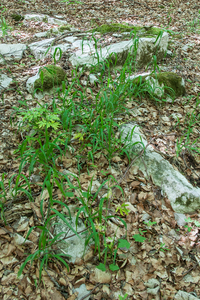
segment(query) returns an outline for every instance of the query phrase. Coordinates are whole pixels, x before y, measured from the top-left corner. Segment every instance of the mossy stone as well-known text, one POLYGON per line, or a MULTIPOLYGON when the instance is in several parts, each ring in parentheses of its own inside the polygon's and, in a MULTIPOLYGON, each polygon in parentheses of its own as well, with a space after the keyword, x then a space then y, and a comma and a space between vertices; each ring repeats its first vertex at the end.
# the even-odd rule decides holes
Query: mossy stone
POLYGON ((11 15, 12 19, 13 19, 17 22, 23 20, 24 18, 24 17, 18 14, 13 14, 11 15))
POLYGON ((67 31, 71 31, 71 29, 69 25, 68 26, 66 25, 62 25, 57 29, 61 32, 63 32, 69 30, 67 31))
POLYGON ((177 97, 185 95, 185 87, 182 83, 183 80, 182 77, 181 77, 176 74, 172 72, 163 72, 158 74, 155 76, 154 74, 153 77, 158 79, 159 84, 164 84, 164 86, 171 88, 174 92, 174 93, 169 89, 165 88, 164 89, 165 93, 171 95, 173 97, 175 92, 175 96, 177 97))
MULTIPOLYGON (((153 78, 158 80, 159 85, 164 85, 164 93, 165 95, 169 95, 173 97, 177 97, 185 95, 186 89, 185 91, 185 87, 182 83, 183 80, 182 77, 181 77, 176 74, 172 72, 162 72, 155 75, 156 74, 151 74, 150 77, 154 77, 153 78)), ((132 80, 133 84, 138 84, 136 85, 143 84, 147 81, 145 80, 148 75, 144 76, 140 76, 132 80)))
POLYGON ((113 32, 111 33, 120 32, 127 32, 136 31, 134 30, 138 31, 142 29, 142 27, 131 26, 123 24, 115 23, 111 24, 104 24, 94 29, 96 31, 101 33, 102 34, 109 33, 113 32))
POLYGON ((49 65, 45 67, 40 71, 40 78, 37 79, 34 84, 34 88, 36 89, 38 88, 44 90, 42 91, 46 91, 49 90, 55 86, 60 86, 62 83, 62 81, 66 81, 66 74, 64 70, 60 67, 53 65, 49 65), (43 74, 43 85, 42 82, 42 72, 43 74))

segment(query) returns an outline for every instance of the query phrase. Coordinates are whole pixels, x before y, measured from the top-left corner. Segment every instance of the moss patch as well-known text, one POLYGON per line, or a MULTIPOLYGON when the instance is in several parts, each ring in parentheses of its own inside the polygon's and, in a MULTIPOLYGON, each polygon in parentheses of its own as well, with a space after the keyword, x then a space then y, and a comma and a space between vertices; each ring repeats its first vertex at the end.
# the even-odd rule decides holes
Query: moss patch
MULTIPOLYGON (((151 74, 150 77, 154 77, 153 78, 158 80, 159 84, 160 85, 164 84, 164 92, 165 96, 168 95, 175 97, 183 96, 185 93, 185 87, 181 84, 182 82, 182 78, 176 74, 171 72, 164 72, 156 74, 151 74)), ((145 83, 147 81, 145 80, 148 75, 144 76, 140 76, 132 80, 133 84, 140 85, 145 83)))
POLYGON ((104 24, 92 30, 94 30, 100 32, 102 34, 108 33, 113 32, 111 33, 120 32, 127 32, 136 31, 134 30, 138 31, 142 29, 142 27, 131 26, 123 24, 115 23, 111 24, 104 24))
POLYGON ((114 24, 104 24, 96 28, 92 30, 94 30, 101 33, 102 34, 108 33, 125 32, 129 32, 133 31, 140 32, 141 35, 146 36, 152 37, 159 34, 163 30, 159 28, 155 27, 148 28, 144 28, 139 26, 131 26, 124 24, 116 23, 112 23, 114 24))
POLYGON ((17 22, 23 20, 24 18, 24 17, 18 14, 13 14, 11 15, 12 19, 13 19, 17 22))
POLYGON ((71 29, 69 25, 62 25, 57 29, 61 32, 63 32, 69 30, 67 31, 71 31, 71 29))
MULTIPOLYGON (((157 74, 157 77, 159 84, 164 84, 164 86, 171 88, 175 93, 176 98, 177 97, 185 95, 185 87, 181 84, 182 82, 182 78, 176 74, 171 72, 165 72, 157 74)), ((170 95, 173 96, 174 94, 172 91, 166 88, 164 88, 165 93, 170 95)), ((155 74, 153 77, 156 78, 155 74)))
POLYGON ((55 86, 60 86, 62 82, 66 80, 66 75, 65 71, 61 68, 57 66, 53 65, 48 65, 40 71, 40 78, 37 79, 34 84, 34 88, 36 89, 38 88, 44 90, 42 91, 46 91, 49 90, 55 86), (43 77, 43 85, 42 82, 42 75, 43 77))

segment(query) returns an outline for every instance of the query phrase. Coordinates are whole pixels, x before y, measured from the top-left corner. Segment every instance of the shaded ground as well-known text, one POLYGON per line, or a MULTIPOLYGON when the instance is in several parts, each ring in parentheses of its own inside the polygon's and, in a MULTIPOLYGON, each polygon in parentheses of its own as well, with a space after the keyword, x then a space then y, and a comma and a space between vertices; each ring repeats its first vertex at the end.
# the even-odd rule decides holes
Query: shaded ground
MULTIPOLYGON (((31 203, 23 196, 13 200, 8 192, 5 212, 7 227, 1 222, 0 235, 1 246, 0 255, 0 272, 2 291, 2 299, 75 299, 71 287, 79 287, 83 282, 91 293, 91 299, 118 299, 113 293, 119 291, 130 294, 130 299, 173 299, 178 290, 184 290, 200 298, 199 277, 199 228, 200 216, 198 212, 189 216, 191 220, 186 227, 177 225, 174 214, 167 199, 161 195, 160 190, 149 181, 145 180, 143 175, 136 169, 126 173, 129 164, 127 158, 116 155, 112 160, 111 169, 102 152, 96 155, 94 163, 97 167, 93 169, 83 152, 81 154, 81 170, 80 181, 83 190, 87 190, 90 180, 105 180, 110 173, 117 179, 124 192, 124 199, 119 189, 113 190, 112 203, 112 212, 123 202, 131 202, 130 213, 124 217, 128 227, 128 239, 131 245, 129 250, 118 250, 118 264, 121 269, 117 272, 110 272, 113 276, 100 283, 105 276, 100 274, 100 279, 95 276, 95 266, 99 263, 93 254, 93 248, 88 256, 74 264, 70 264, 70 272, 61 264, 53 260, 45 269, 42 275, 42 282, 38 284, 39 271, 37 262, 25 268, 23 278, 17 279, 17 272, 30 251, 34 252, 37 247, 37 242, 40 231, 35 229, 29 239, 32 243, 22 245, 17 239, 15 234, 18 233, 25 237, 31 226, 41 224, 41 217, 39 213, 41 189, 35 185, 34 192, 35 203, 31 203), (159 291, 154 295, 148 293, 145 283, 152 278, 158 279, 160 283, 159 291), (131 236, 142 233, 147 240, 141 243, 134 240, 131 236), (148 214, 156 224, 149 226, 144 224, 148 214), (26 217, 21 225, 18 221, 20 216, 26 217), (103 176, 101 171, 107 171, 107 176, 103 176), (88 176, 88 167, 91 172, 88 176)), ((126 106, 133 115, 123 115, 123 122, 136 120, 144 129, 149 140, 154 136, 153 144, 156 150, 163 153, 163 157, 167 159, 186 176, 193 185, 200 186, 200 158, 191 154, 187 149, 183 149, 177 160, 175 148, 176 140, 187 134, 189 116, 195 110, 199 114, 199 107, 198 94, 200 90, 200 19, 199 15, 200 5, 195 1, 183 1, 173 4, 152 1, 140 2, 131 1, 127 2, 114 1, 94 2, 84 2, 83 4, 67 5, 58 1, 29 2, 25 4, 20 1, 13 2, 1 1, 2 5, 9 10, 3 14, 8 24, 13 27, 11 35, 1 38, 2 43, 28 43, 35 41, 34 34, 48 29, 55 26, 40 22, 31 22, 21 26, 11 18, 11 14, 41 13, 51 15, 60 15, 72 25, 82 31, 99 26, 109 21, 116 22, 127 22, 133 25, 161 26, 177 32, 170 41, 170 48, 174 57, 166 57, 160 66, 162 71, 172 71, 182 76, 186 81, 187 97, 176 99, 173 105, 167 104, 163 107, 144 99, 140 102, 132 101, 127 101, 126 106)), ((29 56, 28 51, 19 64, 2 67, 8 76, 13 76, 16 82, 9 91, 4 93, 0 109, 1 134, 0 173, 5 173, 4 186, 8 185, 9 180, 19 169, 19 160, 13 152, 24 139, 23 134, 17 133, 17 127, 10 124, 14 106, 19 106, 19 101, 32 98, 27 93, 25 87, 26 80, 37 73, 39 66, 29 56)), ((79 174, 77 166, 78 158, 69 154, 63 165, 63 169, 67 169, 75 174, 79 174)), ((200 130, 199 121, 191 125, 193 131, 190 137, 191 143, 200 136, 200 130)), ((105 45, 112 41, 110 33, 101 37, 100 44, 105 45)), ((115 225, 111 222, 108 236, 113 236, 116 229, 115 225)), ((117 232, 117 239, 125 234, 125 230, 121 227, 117 232)), ((54 198, 62 199, 60 192, 55 187, 54 198)), ((77 152, 81 145, 79 140, 73 144, 77 152)), ((30 107, 35 105, 34 101, 30 102, 30 107)), ((108 257, 108 264, 113 262, 108 257)), ((41 175, 40 182, 44 179, 41 175)))

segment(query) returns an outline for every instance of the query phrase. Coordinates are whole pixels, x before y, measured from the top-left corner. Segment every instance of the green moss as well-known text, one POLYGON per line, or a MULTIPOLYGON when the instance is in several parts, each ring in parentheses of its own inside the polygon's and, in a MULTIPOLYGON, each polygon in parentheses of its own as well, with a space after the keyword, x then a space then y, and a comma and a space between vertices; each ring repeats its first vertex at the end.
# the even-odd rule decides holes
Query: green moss
POLYGON ((152 28, 147 29, 147 34, 152 35, 157 35, 164 30, 161 29, 156 27, 150 27, 152 28))
POLYGON ((36 89, 38 88, 44 90, 42 91, 46 91, 54 87, 55 86, 60 86, 62 82, 66 80, 66 75, 65 71, 61 68, 57 66, 53 65, 48 65, 40 71, 40 78, 37 79, 34 84, 34 88, 36 89), (42 75, 43 77, 43 85, 42 82, 42 75))
MULTIPOLYGON (((165 86, 170 88, 175 92, 175 96, 177 97, 182 96, 185 94, 185 88, 182 84, 181 86, 182 79, 181 77, 174 73, 170 72, 165 72, 157 74, 157 77, 159 84, 163 83, 164 85, 165 86)), ((165 93, 169 94, 169 95, 173 96, 174 94, 170 89, 164 88, 165 93)), ((155 74, 153 77, 156 78, 155 74)))
MULTIPOLYGON (((173 97, 175 96, 176 97, 183 96, 185 93, 185 88, 182 84, 181 86, 182 79, 181 77, 174 73, 170 72, 163 72, 161 73, 156 74, 151 74, 150 76, 158 80, 159 84, 160 85, 164 84, 164 91, 165 95, 169 95, 173 97)), ((133 84, 140 85, 144 84, 146 82, 145 80, 148 75, 144 76, 140 76, 132 80, 133 84)))
POLYGON ((41 20, 45 23, 48 23, 48 17, 46 16, 41 20))
POLYGON ((182 197, 177 197, 175 201, 176 204, 183 205, 186 207, 189 207, 192 203, 194 200, 195 199, 192 199, 191 195, 189 196, 188 197, 187 193, 185 193, 180 196, 182 197))
POLYGON ((120 32, 127 32, 136 31, 134 30, 138 31, 142 29, 142 27, 131 26, 123 24, 115 23, 111 24, 104 24, 94 29, 94 30, 99 32, 103 34, 113 32, 111 33, 120 32))
POLYGON ((12 19, 13 19, 18 22, 19 21, 23 20, 24 18, 24 17, 18 14, 13 14, 11 15, 12 19))
POLYGON ((71 31, 71 29, 69 25, 68 26, 66 25, 62 25, 57 29, 61 32, 63 32, 69 30, 67 31, 71 31))
POLYGON ((93 30, 97 31, 103 34, 107 33, 124 32, 130 32, 132 31, 141 32, 139 33, 145 36, 147 35, 151 37, 152 37, 159 34, 162 30, 162 29, 154 27, 149 28, 145 28, 138 26, 131 26, 124 24, 116 23, 112 23, 114 24, 104 24, 94 29, 93 30))

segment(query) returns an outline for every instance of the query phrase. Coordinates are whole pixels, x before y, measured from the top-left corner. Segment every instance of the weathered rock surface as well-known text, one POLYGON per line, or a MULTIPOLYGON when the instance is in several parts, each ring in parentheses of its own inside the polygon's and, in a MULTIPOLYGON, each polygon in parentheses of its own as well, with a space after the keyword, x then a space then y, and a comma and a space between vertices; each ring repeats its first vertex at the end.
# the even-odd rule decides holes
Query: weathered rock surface
MULTIPOLYGON (((0 44, 0 53, 5 59, 6 60, 10 61, 14 60, 15 61, 19 61, 22 57, 23 53, 26 48, 26 45, 24 44, 0 44)), ((0 55, 0 64, 4 64, 5 63, 3 58, 0 55)))
POLYGON ((58 248, 63 250, 64 252, 70 256, 69 260, 74 263, 75 262, 77 258, 81 258, 83 256, 85 248, 85 240, 87 235, 85 232, 81 233, 86 229, 86 227, 80 219, 78 220, 78 224, 76 229, 76 221, 75 212, 76 206, 69 206, 70 211, 72 216, 71 220, 71 222, 69 218, 66 219, 67 221, 76 232, 81 232, 79 236, 75 235, 73 231, 69 228, 69 226, 60 219, 57 220, 57 224, 55 226, 55 230, 54 235, 56 235, 62 232, 64 233, 59 237, 62 241, 61 240, 58 244, 58 248))
POLYGON ((89 68, 99 63, 109 59, 114 63, 117 58, 117 66, 123 65, 129 53, 134 58, 135 56, 137 63, 138 67, 142 67, 151 61, 153 55, 156 53, 158 60, 162 59, 167 49, 168 43, 168 35, 165 31, 162 36, 156 41, 156 37, 143 37, 139 38, 139 41, 137 47, 137 53, 134 54, 134 46, 136 42, 134 39, 113 44, 97 50, 96 54, 93 48, 90 49, 90 54, 86 52, 82 51, 78 51, 71 56, 70 60, 73 66, 85 66, 89 68))
POLYGON ((196 297, 191 294, 180 290, 181 291, 177 291, 179 292, 175 295, 174 300, 198 300, 200 299, 196 297))
MULTIPOLYGON (((155 152, 152 146, 148 146, 145 151, 142 157, 143 159, 139 158, 135 163, 144 174, 146 177, 151 176, 153 181, 156 185, 161 187, 163 192, 166 194, 170 201, 172 207, 175 212, 180 213, 189 213, 194 211, 200 208, 200 188, 194 188, 181 173, 174 169, 172 165, 167 161, 159 154, 155 152)), ((147 144, 147 140, 141 132, 138 126, 130 124, 121 126, 122 138, 124 140, 129 137, 126 142, 131 141, 133 146, 129 146, 129 153, 132 158, 140 152, 147 144)))
POLYGON ((128 77, 127 80, 132 80, 137 84, 141 83, 140 82, 140 78, 141 76, 141 81, 143 85, 146 81, 147 90, 150 93, 159 98, 165 97, 167 96, 176 97, 183 96, 185 93, 185 83, 183 78, 174 73, 170 72, 162 72, 155 74, 150 74, 150 72, 146 72, 137 75, 133 75, 128 77))
POLYGON ((0 74, 0 91, 5 88, 7 88, 12 81, 12 78, 11 78, 4 74, 0 74))
POLYGON ((67 24, 67 21, 61 19, 59 19, 63 17, 61 16, 56 16, 56 18, 51 17, 47 15, 41 14, 26 14, 24 17, 24 23, 28 22, 26 21, 43 22, 51 24, 56 24, 60 25, 67 24))

